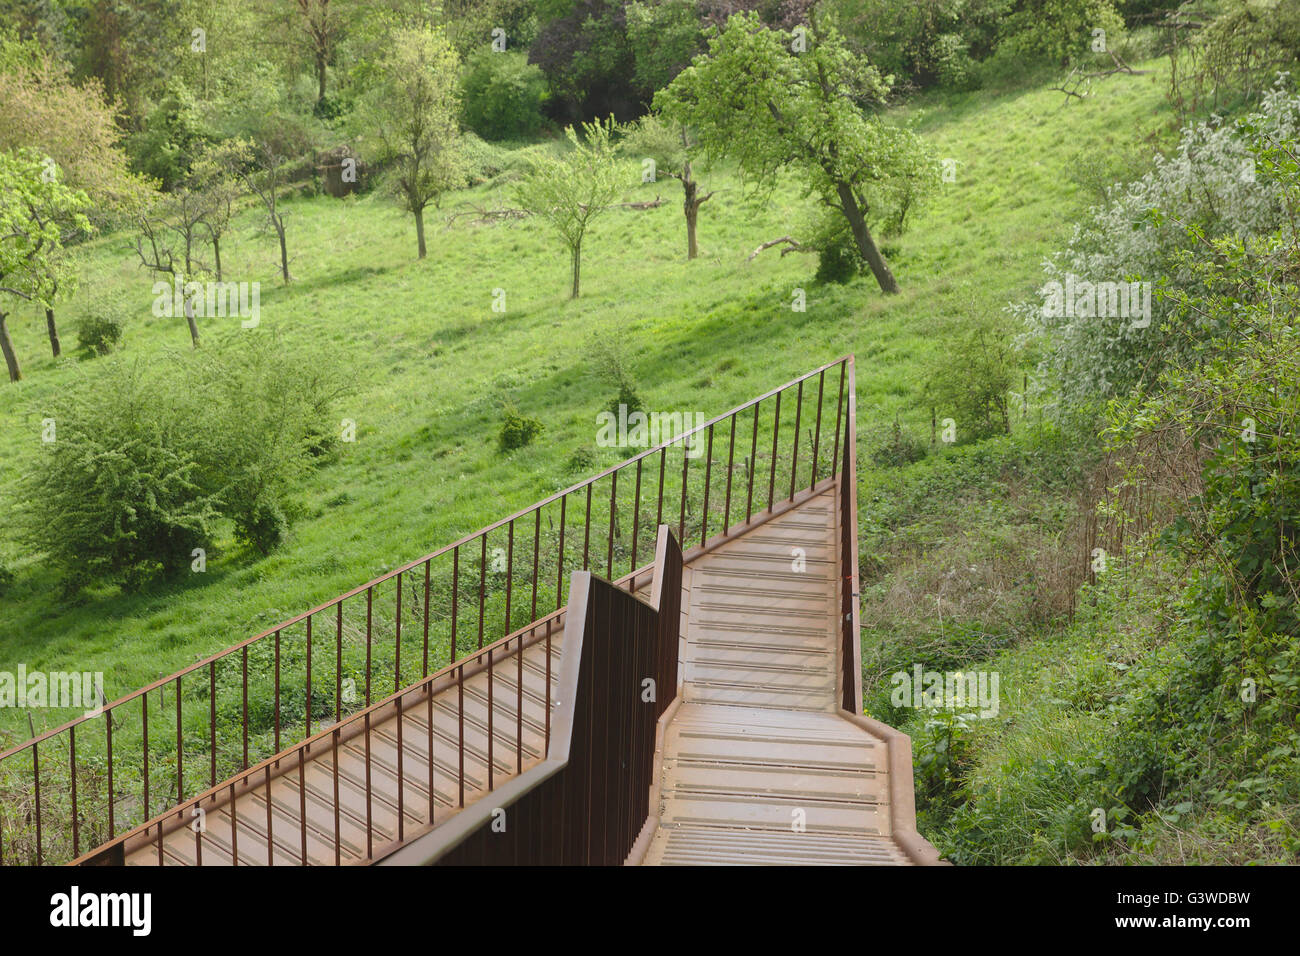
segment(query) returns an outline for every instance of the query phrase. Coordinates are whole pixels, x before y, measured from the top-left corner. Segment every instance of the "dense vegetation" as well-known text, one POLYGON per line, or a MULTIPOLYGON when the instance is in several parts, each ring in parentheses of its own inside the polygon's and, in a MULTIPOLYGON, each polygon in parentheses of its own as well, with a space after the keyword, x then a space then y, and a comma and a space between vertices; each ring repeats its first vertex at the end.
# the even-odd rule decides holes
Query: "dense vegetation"
MULTIPOLYGON (((968 0, 922 4, 880 0, 509 0, 424 2, 0 0, 0 339, 9 379, 0 394, 0 668, 104 670, 110 699, 498 517, 624 456, 593 444, 595 413, 622 405, 718 412, 846 351, 858 356, 863 655, 868 711, 913 735, 921 831, 955 862, 1295 861, 1300 853, 1300 553, 1297 342, 1300 101, 1288 73, 1300 48, 1297 0, 968 0), (1001 675, 1000 712, 899 707, 890 678, 917 666, 1001 675), (1053 290, 1149 284, 1149 316, 1048 308, 1053 290)), ((0 748, 27 734, 26 716, 0 712, 0 748)))

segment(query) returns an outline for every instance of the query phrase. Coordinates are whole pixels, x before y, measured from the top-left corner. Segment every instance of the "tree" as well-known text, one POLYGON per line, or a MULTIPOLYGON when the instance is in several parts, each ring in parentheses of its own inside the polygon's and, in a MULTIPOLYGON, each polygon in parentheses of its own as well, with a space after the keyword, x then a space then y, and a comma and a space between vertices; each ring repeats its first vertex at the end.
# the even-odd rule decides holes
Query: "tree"
POLYGON ((276 150, 268 138, 243 147, 252 158, 253 169, 239 163, 233 167, 238 178, 249 190, 261 199, 267 214, 267 221, 278 237, 282 277, 282 281, 288 285, 292 278, 289 271, 285 222, 283 214, 279 209, 279 194, 286 181, 285 159, 276 150))
MULTIPOLYGON (((50 306, 60 276, 62 239, 59 220, 64 220, 85 231, 91 228, 84 211, 91 204, 84 192, 72 189, 60 182, 40 154, 32 149, 17 152, 0 152, 0 294, 50 306)), ((21 370, 7 325, 7 313, 0 298, 0 345, 11 382, 21 380, 21 370)))
POLYGON ((94 214, 98 220, 125 209, 151 191, 148 182, 128 170, 128 159, 119 145, 118 112, 107 102, 101 83, 90 77, 79 86, 74 85, 66 69, 35 43, 0 40, 0 149, 35 148, 59 167, 61 175, 70 188, 84 190, 95 204, 94 214))
POLYGON ((779 31, 764 26, 753 12, 732 15, 724 29, 710 33, 709 50, 654 97, 655 107, 668 117, 698 131, 701 143, 713 158, 732 157, 756 184, 774 184, 778 173, 792 165, 803 172, 809 190, 845 217, 859 252, 885 293, 896 293, 899 286, 872 237, 867 217, 879 213, 872 204, 897 190, 897 179, 913 177, 921 181, 937 181, 937 171, 919 138, 911 131, 886 125, 877 116, 864 114, 863 106, 883 106, 890 82, 863 58, 853 54, 833 27, 819 28, 815 19, 807 30, 779 31))
POLYGON ((335 47, 343 31, 343 22, 336 7, 331 4, 331 0, 296 0, 297 9, 302 18, 300 24, 307 41, 317 77, 318 97, 315 107, 318 113, 323 110, 326 102, 326 89, 327 69, 332 59, 335 47))
POLYGON ((687 230, 688 260, 698 256, 696 229, 699 207, 715 194, 711 191, 701 195, 693 173, 692 157, 698 149, 699 143, 694 133, 679 123, 667 123, 652 113, 641 120, 629 139, 628 147, 630 152, 653 161, 655 165, 655 174, 664 173, 681 181, 684 193, 683 206, 687 230))
POLYGON ((221 257, 221 240, 230 223, 235 203, 241 194, 237 173, 251 161, 251 152, 246 142, 236 139, 203 149, 191 166, 190 187, 198 194, 203 211, 201 221, 208 234, 213 250, 213 264, 216 282, 224 281, 221 257))
POLYGON ((581 124, 585 140, 580 139, 574 127, 566 128, 565 133, 572 147, 562 158, 548 158, 535 163, 530 173, 516 189, 517 200, 526 210, 547 222, 561 238, 570 252, 572 267, 571 299, 580 295, 580 269, 582 244, 589 224, 604 211, 619 194, 624 183, 612 138, 617 128, 612 116, 604 123, 581 124))
POLYGON ((419 28, 397 31, 381 74, 361 108, 366 129, 374 136, 377 144, 373 149, 377 163, 393 165, 392 185, 407 211, 415 217, 419 259, 427 256, 423 212, 430 203, 436 204, 442 193, 463 183, 464 177, 457 153, 459 130, 458 58, 441 29, 419 28))

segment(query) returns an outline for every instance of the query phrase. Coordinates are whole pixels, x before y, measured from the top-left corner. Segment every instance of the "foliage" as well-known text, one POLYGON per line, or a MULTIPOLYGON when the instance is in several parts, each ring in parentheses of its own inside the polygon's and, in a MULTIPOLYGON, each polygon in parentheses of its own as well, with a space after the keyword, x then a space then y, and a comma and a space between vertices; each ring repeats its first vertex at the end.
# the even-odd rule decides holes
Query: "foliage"
POLYGON ((173 574, 190 565, 193 549, 211 546, 219 518, 232 518, 238 534, 264 551, 278 543, 284 525, 267 518, 281 510, 289 482, 311 462, 307 443, 343 386, 329 362, 288 353, 270 337, 236 337, 192 353, 174 353, 163 364, 113 359, 69 389, 46 400, 40 412, 56 423, 56 440, 41 447, 25 480, 23 521, 29 545, 60 570, 73 590, 95 580, 116 581, 134 590, 161 574, 173 574))
POLYGON ((625 8, 627 38, 632 51, 633 79, 638 92, 648 102, 658 90, 665 88, 703 49, 704 43, 702 28, 695 0, 632 0, 625 8))
POLYGON ((1090 51, 1095 40, 1103 40, 1106 48, 1115 49, 1121 39, 1124 24, 1113 0, 1021 0, 1003 22, 1003 42, 1006 48, 1023 56, 1040 57, 1063 64, 1090 51))
POLYGON ((1011 334, 1006 322, 996 315, 976 316, 965 322, 935 364, 927 382, 927 396, 940 418, 951 418, 955 421, 958 441, 978 440, 1010 431, 1009 394, 1013 383, 1012 374, 1017 364, 1010 342, 1011 334))
POLYGON ((571 120, 618 115, 629 118, 636 112, 637 96, 630 83, 634 72, 633 52, 626 33, 623 0, 577 0, 572 3, 547 4, 547 13, 539 13, 540 30, 529 51, 529 62, 537 65, 546 76, 555 102, 563 111, 560 115, 571 120))
POLYGON ((133 170, 159 183, 164 190, 169 190, 183 179, 189 171, 189 161, 201 142, 211 137, 193 93, 176 79, 146 117, 143 128, 127 139, 127 150, 133 170))
POLYGON ((508 405, 504 410, 503 419, 498 436, 498 446, 501 451, 506 452, 528 446, 545 428, 539 419, 525 415, 512 405, 508 405))
MULTIPOLYGON (((1245 0, 1225 0, 1202 30, 1177 32, 1169 46, 1170 82, 1168 98, 1184 124, 1206 111, 1222 112, 1252 100, 1269 87, 1277 73, 1294 69, 1300 56, 1300 3, 1295 0, 1273 0, 1264 4, 1245 0)), ((1185 20, 1201 14, 1191 3, 1183 3, 1182 8, 1185 20)))
POLYGON ((61 181, 57 167, 50 167, 36 150, 28 148, 16 152, 0 152, 0 345, 11 382, 21 379, 21 370, 6 322, 12 300, 33 301, 50 309, 62 281, 69 273, 68 262, 60 255, 64 232, 91 232, 91 226, 85 212, 91 203, 83 191, 71 189, 61 181))
POLYGON ((118 144, 117 112, 106 99, 101 83, 93 77, 76 86, 67 68, 33 42, 21 43, 0 38, 0 146, 11 149, 30 147, 38 150, 58 164, 68 187, 85 191, 96 204, 96 218, 103 220, 112 212, 120 212, 141 199, 149 185, 129 172, 126 157, 118 144))
POLYGON ((78 343, 80 348, 92 354, 101 356, 108 354, 117 348, 122 338, 126 321, 126 309, 106 299, 94 304, 89 312, 78 321, 76 328, 78 343))
POLYGON ((515 187, 515 196, 521 206, 550 226, 570 251, 572 267, 571 298, 577 298, 580 292, 580 268, 582 244, 591 221, 607 211, 609 205, 619 194, 625 181, 614 143, 616 125, 611 117, 605 122, 582 124, 583 139, 573 127, 566 128, 565 134, 571 148, 559 158, 547 156, 535 161, 529 175, 515 187))
POLYGON ((752 13, 732 16, 725 29, 709 36, 709 50, 655 97, 655 109, 696 130, 706 151, 713 158, 730 157, 757 186, 771 186, 780 172, 793 165, 802 176, 809 193, 842 212, 884 292, 897 291, 897 286, 875 247, 864 220, 887 213, 903 191, 922 191, 937 180, 937 166, 920 138, 909 129, 892 126, 862 111, 883 105, 891 82, 866 60, 852 53, 834 27, 814 24, 810 33, 786 33, 766 28, 752 13))
POLYGON ((1007 0, 929 0, 919 3, 908 0, 831 0, 822 6, 832 15, 852 46, 888 73, 897 76, 901 84, 923 87, 937 85, 954 89, 966 89, 977 85, 976 61, 985 59, 995 48, 1003 16, 1011 5, 1007 0))
POLYGON ((525 54, 513 51, 497 52, 483 50, 472 55, 467 61, 461 81, 462 123, 487 140, 516 139, 530 136, 538 132, 545 122, 542 112, 548 93, 541 70, 528 62, 525 54))
POLYGON ((457 56, 442 31, 428 28, 397 31, 393 38, 393 46, 379 78, 360 109, 364 126, 376 138, 374 157, 379 164, 390 163, 393 167, 393 188, 408 212, 415 214, 420 258, 426 253, 422 213, 428 204, 437 202, 442 193, 464 183, 464 174, 457 155, 459 96, 456 84, 457 56))
POLYGON ((847 283, 861 272, 864 265, 862 257, 856 247, 852 233, 843 217, 822 213, 816 220, 812 235, 806 244, 818 253, 818 265, 815 276, 818 282, 847 283))
MULTIPOLYGON (((1043 348, 1039 370, 1043 385, 1057 390, 1063 408, 1095 407, 1099 399, 1120 395, 1144 378, 1150 382, 1173 353, 1190 354, 1202 336, 1182 336, 1166 328, 1178 290, 1192 289, 1199 280, 1184 254, 1197 240, 1192 237, 1251 236, 1269 232, 1282 221, 1282 192, 1276 179, 1257 175, 1255 159, 1241 131, 1247 123, 1277 141, 1293 139, 1300 130, 1300 99, 1280 81, 1262 100, 1260 111, 1234 125, 1214 120, 1184 129, 1173 156, 1156 158, 1155 168, 1122 189, 1113 190, 1107 203, 1092 208, 1075 230, 1064 251, 1044 263, 1045 278, 1063 288, 1070 276, 1093 283, 1139 281, 1151 283, 1151 320, 1149 326, 1129 317, 1052 314, 1044 307, 1045 297, 1018 304, 1013 311, 1025 321, 1030 338, 1043 348)), ((1193 328, 1209 332, 1198 320, 1193 328)))

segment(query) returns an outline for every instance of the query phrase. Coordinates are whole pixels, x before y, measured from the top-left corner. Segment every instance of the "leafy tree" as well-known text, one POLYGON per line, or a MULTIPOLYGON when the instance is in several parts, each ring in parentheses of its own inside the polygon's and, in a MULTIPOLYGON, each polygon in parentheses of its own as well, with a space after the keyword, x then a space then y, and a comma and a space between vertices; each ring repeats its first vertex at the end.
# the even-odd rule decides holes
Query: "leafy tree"
POLYGON ((149 184, 129 171, 127 157, 118 144, 117 112, 106 99, 101 83, 93 77, 75 85, 67 69, 33 42, 2 40, 0 44, 0 149, 35 148, 55 162, 69 188, 84 190, 96 205, 96 219, 107 219, 109 214, 127 209, 149 192, 149 184))
POLYGON ((648 101, 656 91, 667 86, 704 48, 703 31, 695 0, 632 0, 625 7, 626 28, 633 59, 633 78, 639 93, 648 101))
POLYGON ((508 50, 504 52, 481 50, 470 56, 461 85, 464 124, 484 138, 490 140, 519 138, 535 134, 545 122, 541 109, 547 98, 546 82, 539 68, 529 63, 523 53, 508 50))
POLYGON ((872 204, 887 206, 889 192, 897 189, 900 181, 936 182, 937 170, 921 140, 912 131, 887 125, 861 107, 883 105, 890 85, 868 61, 850 52, 834 27, 818 27, 816 19, 806 32, 768 29, 752 12, 732 16, 724 29, 709 36, 709 49, 654 98, 657 110, 696 131, 710 156, 735 158, 744 174, 759 184, 774 184, 779 173, 792 165, 804 175, 808 190, 844 215, 860 252, 884 293, 897 293, 898 284, 872 237, 867 215, 879 213, 872 204))
POLYGON ((557 114, 574 120, 611 115, 628 118, 638 112, 638 97, 633 86, 634 65, 632 49, 627 37, 622 0, 579 0, 575 3, 550 3, 538 13, 542 25, 536 40, 529 48, 529 61, 541 67, 563 112, 557 114))
POLYGON ((650 113, 640 121, 628 138, 627 147, 631 154, 653 160, 656 174, 663 173, 679 180, 683 187, 683 209, 686 220, 688 259, 695 259, 698 254, 696 231, 699 207, 715 194, 711 191, 701 195, 694 175, 692 158, 700 148, 695 134, 679 123, 666 122, 650 113))
POLYGON ((295 0, 300 19, 299 24, 313 62, 317 80, 317 99, 315 108, 318 113, 324 111, 326 104, 326 92, 327 70, 344 28, 344 22, 339 9, 340 4, 325 0, 295 0))
POLYGON ((128 138, 127 146, 134 169, 159 183, 164 190, 170 190, 189 173, 189 158, 198 152, 203 142, 211 137, 202 118, 200 104, 189 89, 178 79, 172 79, 165 93, 147 115, 140 130, 128 138))
POLYGON ((376 162, 393 166, 393 188, 415 220, 419 259, 426 256, 424 209, 431 203, 436 204, 442 193, 461 184, 465 178, 457 155, 459 99, 457 83, 458 58, 441 29, 423 28, 397 31, 379 79, 369 92, 362 108, 363 124, 378 142, 373 151, 376 162))
MULTIPOLYGON (((83 211, 91 205, 84 192, 66 187, 35 150, 24 150, 17 153, 0 152, 0 295, 38 302, 50 308, 63 265, 59 252, 62 247, 61 220, 88 232, 91 226, 83 211)), ((8 314, 0 297, 0 345, 11 382, 21 380, 21 370, 7 325, 8 314)))
POLYGON ((516 188, 517 201, 529 212, 545 221, 560 237, 570 252, 572 271, 571 299, 580 295, 580 270, 582 245, 590 223, 605 211, 619 194, 624 182, 613 141, 616 125, 611 117, 604 123, 581 124, 585 139, 580 139, 574 127, 566 127, 565 134, 572 148, 560 158, 548 157, 536 162, 528 175, 516 188))
POLYGON ((1063 63, 1089 50, 1094 38, 1094 30, 1103 30, 1107 45, 1112 49, 1119 43, 1123 29, 1123 21, 1113 0, 1022 0, 1003 22, 1003 45, 1021 55, 1041 57, 1063 63))
POLYGON ((215 277, 217 282, 222 282, 221 240, 229 225, 235 203, 242 193, 237 173, 251 162, 251 151, 246 141, 230 140, 202 150, 191 166, 190 187, 198 194, 203 209, 202 222, 212 245, 215 277))
POLYGON ((286 162, 283 155, 276 148, 274 139, 267 135, 255 142, 234 147, 225 154, 228 159, 235 160, 242 155, 251 156, 251 167, 237 160, 231 167, 241 183, 261 200, 266 212, 266 222, 275 231, 279 246, 282 281, 287 285, 292 279, 289 268, 285 219, 280 207, 280 193, 287 181, 286 162))

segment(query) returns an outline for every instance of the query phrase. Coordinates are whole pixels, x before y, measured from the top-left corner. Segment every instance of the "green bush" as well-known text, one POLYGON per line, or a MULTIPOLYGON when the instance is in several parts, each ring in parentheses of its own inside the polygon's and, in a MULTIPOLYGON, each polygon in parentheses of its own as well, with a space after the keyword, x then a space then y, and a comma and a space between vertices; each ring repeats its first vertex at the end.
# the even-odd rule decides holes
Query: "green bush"
POLYGON ((191 565, 193 549, 210 547, 222 519, 232 520, 239 538, 265 551, 280 541, 287 526, 282 503, 293 479, 311 464, 311 433, 322 426, 333 399, 342 392, 341 379, 326 360, 286 353, 273 337, 260 335, 207 341, 201 352, 177 353, 151 365, 117 359, 45 403, 41 414, 57 422, 57 441, 41 447, 25 481, 22 518, 26 541, 62 572, 71 591, 94 581, 115 582, 134 591, 160 575, 175 573, 191 565))
POLYGON ((913 463, 925 457, 926 449, 924 443, 909 431, 902 428, 896 420, 885 437, 875 436, 869 453, 873 464, 884 467, 894 467, 913 463))
POLYGON ((125 310, 118 306, 110 303, 97 303, 92 308, 91 312, 80 319, 76 325, 77 342, 81 349, 95 355, 105 355, 115 350, 121 342, 126 321, 125 310))
POLYGON ((626 406, 627 415, 643 409, 643 403, 622 346, 616 339, 611 337, 593 336, 590 346, 597 368, 597 373, 604 382, 615 389, 615 395, 605 408, 617 417, 620 412, 620 405, 626 406))
POLYGON ((541 70, 528 62, 527 54, 515 51, 495 52, 484 50, 470 56, 461 81, 463 123, 485 139, 492 140, 524 138, 536 133, 546 123, 541 110, 547 98, 547 85, 541 70))
POLYGON ((950 418, 956 423, 958 442, 978 440, 1010 432, 1009 395, 1013 380, 1014 356, 1010 341, 1013 334, 1001 318, 984 317, 972 319, 933 365, 926 386, 926 393, 939 419, 950 418))
POLYGON ((818 267, 815 274, 816 281, 824 283, 847 283, 862 271, 863 262, 850 229, 842 216, 824 215, 817 220, 812 238, 809 243, 818 253, 818 267))
POLYGON ((528 446, 544 429, 540 420, 522 414, 512 406, 508 406, 504 413, 504 419, 499 434, 499 446, 502 451, 509 451, 528 446))

